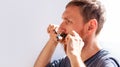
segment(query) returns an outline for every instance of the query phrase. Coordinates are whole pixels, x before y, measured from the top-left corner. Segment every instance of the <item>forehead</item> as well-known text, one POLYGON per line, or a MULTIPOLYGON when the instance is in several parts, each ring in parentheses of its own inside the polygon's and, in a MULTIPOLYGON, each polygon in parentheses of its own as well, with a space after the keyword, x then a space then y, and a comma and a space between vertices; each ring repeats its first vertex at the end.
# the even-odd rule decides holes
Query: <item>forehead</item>
POLYGON ((70 6, 66 8, 62 16, 62 18, 67 18, 65 17, 70 18, 82 18, 80 10, 80 8, 76 6, 70 6))

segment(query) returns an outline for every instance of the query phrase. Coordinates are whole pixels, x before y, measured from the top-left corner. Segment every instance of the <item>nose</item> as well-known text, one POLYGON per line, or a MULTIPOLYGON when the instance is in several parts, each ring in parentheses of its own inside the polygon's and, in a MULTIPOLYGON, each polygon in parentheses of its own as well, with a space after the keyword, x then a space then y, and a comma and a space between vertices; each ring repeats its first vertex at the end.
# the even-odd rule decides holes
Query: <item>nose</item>
POLYGON ((59 27, 58 29, 58 33, 66 33, 66 27, 64 23, 62 22, 59 27))

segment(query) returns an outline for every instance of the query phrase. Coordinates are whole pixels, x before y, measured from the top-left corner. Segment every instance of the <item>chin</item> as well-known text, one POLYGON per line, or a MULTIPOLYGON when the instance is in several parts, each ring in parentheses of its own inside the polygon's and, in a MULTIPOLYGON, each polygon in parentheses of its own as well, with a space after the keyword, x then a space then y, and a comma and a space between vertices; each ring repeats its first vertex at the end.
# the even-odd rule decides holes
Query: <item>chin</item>
POLYGON ((65 45, 63 45, 65 53, 67 53, 67 46, 65 45))

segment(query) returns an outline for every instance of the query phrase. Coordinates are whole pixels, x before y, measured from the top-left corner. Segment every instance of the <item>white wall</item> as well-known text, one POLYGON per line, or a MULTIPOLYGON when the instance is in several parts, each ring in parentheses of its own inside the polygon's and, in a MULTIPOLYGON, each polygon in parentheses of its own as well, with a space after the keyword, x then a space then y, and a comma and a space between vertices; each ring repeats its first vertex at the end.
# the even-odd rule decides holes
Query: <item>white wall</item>
POLYGON ((103 47, 104 47, 111 51, 113 54, 120 58, 120 51, 119 53, 120 49, 119 46, 120 48, 120 38, 119 40, 120 36, 120 29, 119 31, 120 27, 120 19, 119 21, 120 14, 120 10, 119 5, 120 7, 119 0, 101 0, 99 1, 103 1, 101 2, 105 5, 106 11, 106 20, 103 30, 102 29, 101 33, 99 37, 101 43, 102 41, 103 47))
MULTIPOLYGON (((0 67, 33 67, 33 65, 37 57, 44 46, 44 45, 48 39, 49 38, 47 33, 46 30, 47 26, 51 23, 56 24, 60 24, 61 20, 61 15, 64 10, 64 8, 66 4, 69 0, 28 0, 1 0, 0 3, 0 67)), ((104 46, 106 47, 112 51, 116 56, 120 56, 119 50, 120 41, 119 43, 120 34, 119 36, 120 32, 119 19, 120 11, 118 6, 120 6, 118 0, 111 1, 105 0, 105 2, 103 3, 107 4, 107 11, 108 9, 107 20, 104 29, 101 34, 99 40, 106 45, 104 46), (115 1, 117 2, 114 2, 115 1)), ((55 53, 55 54, 52 59, 55 59, 64 56, 64 53, 61 49, 63 48, 60 46, 59 45, 55 53)))

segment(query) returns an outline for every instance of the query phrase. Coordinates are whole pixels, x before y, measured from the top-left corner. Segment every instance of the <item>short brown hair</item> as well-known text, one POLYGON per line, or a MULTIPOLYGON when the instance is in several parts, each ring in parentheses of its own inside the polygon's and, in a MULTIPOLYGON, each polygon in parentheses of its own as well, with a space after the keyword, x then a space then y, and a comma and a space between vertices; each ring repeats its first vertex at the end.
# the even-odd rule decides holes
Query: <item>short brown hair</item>
POLYGON ((104 14, 105 10, 104 9, 102 4, 101 6, 101 3, 97 1, 93 2, 89 0, 73 0, 75 1, 70 1, 66 6, 66 8, 70 6, 78 6, 80 9, 80 13, 83 17, 84 22, 87 22, 92 19, 96 19, 98 23, 98 27, 96 32, 96 36, 98 34, 103 27, 103 26, 105 19, 104 14))

